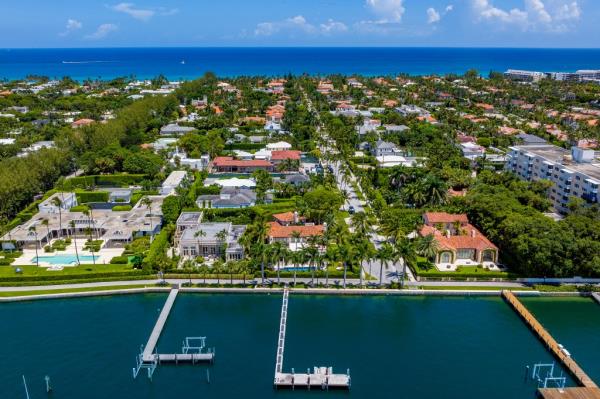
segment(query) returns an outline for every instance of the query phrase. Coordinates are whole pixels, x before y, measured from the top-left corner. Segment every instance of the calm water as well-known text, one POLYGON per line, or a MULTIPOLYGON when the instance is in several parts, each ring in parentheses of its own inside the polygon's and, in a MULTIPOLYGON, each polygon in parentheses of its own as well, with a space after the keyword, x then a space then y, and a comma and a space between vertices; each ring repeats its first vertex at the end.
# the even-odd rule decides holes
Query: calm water
POLYGON ((55 390, 51 397, 64 399, 189 397, 206 398, 376 398, 534 398, 534 386, 524 382, 524 365, 539 361, 551 361, 551 357, 510 308, 500 299, 372 297, 325 297, 291 296, 284 368, 300 370, 317 365, 332 365, 337 372, 351 368, 353 384, 350 392, 273 391, 272 384, 281 295, 179 295, 159 343, 159 352, 178 351, 185 336, 207 335, 209 346, 216 346, 216 363, 210 367, 211 383, 206 383, 206 366, 159 366, 151 383, 142 373, 135 382, 130 374, 139 345, 145 342, 167 295, 146 295, 31 302, 0 305, 0 359, 0 398, 24 398, 20 375, 27 375, 32 399, 46 398, 43 377, 49 373, 55 390))
POLYGON ((523 298, 523 302, 538 319, 553 335, 558 342, 564 345, 573 357, 590 377, 596 381, 600 381, 600 362, 598 361, 600 353, 600 305, 588 298, 523 298))
POLYGON ((600 49, 509 49, 477 48, 110 48, 102 49, 0 49, 0 78, 17 79, 32 74, 60 77, 67 76, 80 80, 88 78, 109 78, 134 75, 138 78, 150 78, 162 73, 172 79, 190 79, 200 76, 208 70, 222 76, 303 74, 336 74, 390 75, 404 73, 415 75, 457 73, 461 74, 473 67, 486 75, 490 70, 501 71, 511 68, 547 71, 574 71, 578 69, 600 69, 600 49))

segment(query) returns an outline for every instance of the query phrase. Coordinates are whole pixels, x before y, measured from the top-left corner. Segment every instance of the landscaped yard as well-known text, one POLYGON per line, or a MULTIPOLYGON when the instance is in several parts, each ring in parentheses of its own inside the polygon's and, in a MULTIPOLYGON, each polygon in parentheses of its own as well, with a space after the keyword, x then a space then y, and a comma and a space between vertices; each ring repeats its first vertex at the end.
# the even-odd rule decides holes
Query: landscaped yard
POLYGON ((109 286, 93 287, 73 288, 46 290, 20 291, 0 292, 0 297, 15 297, 26 296, 43 295, 52 294, 71 293, 88 292, 109 291, 130 289, 139 288, 144 288, 149 286, 140 284, 138 285, 109 286))
POLYGON ((64 267, 64 269, 59 271, 50 271, 43 267, 38 267, 34 265, 28 266, 0 266, 0 278, 11 277, 27 277, 44 276, 81 275, 103 273, 130 272, 134 270, 132 266, 122 264, 118 265, 104 264, 88 265, 84 265, 69 267, 64 267), (21 274, 16 272, 17 268, 21 270, 21 274))
POLYGON ((461 266, 455 271, 441 272, 428 260, 422 257, 418 257, 416 263, 412 266, 413 270, 418 276, 425 277, 439 278, 443 277, 470 278, 511 278, 515 276, 508 272, 490 271, 480 266, 461 266))

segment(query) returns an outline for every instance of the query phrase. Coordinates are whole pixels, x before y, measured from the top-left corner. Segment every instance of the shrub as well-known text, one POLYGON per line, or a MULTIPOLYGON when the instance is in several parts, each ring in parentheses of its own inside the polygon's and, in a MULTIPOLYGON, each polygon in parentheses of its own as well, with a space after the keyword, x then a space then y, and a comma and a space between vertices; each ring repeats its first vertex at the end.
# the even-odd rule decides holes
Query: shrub
POLYGON ((44 248, 44 252, 49 253, 53 252, 54 250, 55 249, 48 245, 47 244, 44 248))
POLYGON ((128 264, 128 257, 126 256, 115 256, 117 257, 113 257, 110 262, 112 264, 128 264))
POLYGON ((92 191, 94 192, 86 191, 81 191, 77 190, 76 193, 77 199, 80 204, 94 202, 107 202, 109 197, 109 193, 104 191, 92 191))
POLYGON ((129 211, 133 208, 132 207, 131 205, 116 205, 118 206, 114 206, 112 209, 113 212, 120 212, 129 211))
POLYGON ((85 205, 79 205, 74 207, 73 207, 68 211, 73 212, 83 212, 89 208, 85 205))

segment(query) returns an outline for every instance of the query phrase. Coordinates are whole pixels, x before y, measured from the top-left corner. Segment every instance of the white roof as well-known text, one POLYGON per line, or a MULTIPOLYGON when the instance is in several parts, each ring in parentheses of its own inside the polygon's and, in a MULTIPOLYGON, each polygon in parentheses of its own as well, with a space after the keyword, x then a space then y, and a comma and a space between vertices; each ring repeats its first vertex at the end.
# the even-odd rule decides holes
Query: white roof
POLYGON ((187 175, 187 171, 173 171, 165 180, 162 185, 164 187, 178 186, 187 175))
POLYGON ((216 184, 222 187, 235 187, 233 188, 242 187, 253 188, 257 185, 256 184, 253 180, 249 179, 232 178, 228 179, 223 179, 215 181, 215 185, 216 184))
POLYGON ((269 150, 282 148, 291 149, 292 147, 292 145, 286 142, 282 141, 279 142, 267 144, 267 149, 269 149, 269 150))
POLYGON ((239 150, 235 150, 233 151, 237 157, 251 157, 254 155, 250 153, 245 151, 239 150))
POLYGON ((254 153, 254 158, 257 159, 270 159, 271 155, 271 151, 263 149, 262 149, 254 153))
POLYGON ((15 139, 13 138, 3 138, 1 139, 0 140, 0 145, 10 145, 15 143, 15 139))

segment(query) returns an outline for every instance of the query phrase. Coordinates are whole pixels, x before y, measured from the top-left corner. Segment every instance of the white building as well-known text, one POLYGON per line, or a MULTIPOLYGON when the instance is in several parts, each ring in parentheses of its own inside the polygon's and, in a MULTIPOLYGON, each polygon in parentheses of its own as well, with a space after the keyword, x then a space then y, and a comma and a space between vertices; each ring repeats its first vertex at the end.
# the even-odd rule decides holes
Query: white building
POLYGON ((471 160, 475 160, 477 158, 483 157, 485 154, 485 148, 481 146, 471 142, 460 143, 459 146, 462 152, 464 157, 471 160))
POLYGON ((516 81, 535 82, 539 81, 547 76, 542 72, 530 71, 520 70, 508 69, 504 74, 505 77, 516 81))
POLYGON ((160 191, 160 195, 174 195, 176 191, 176 188, 180 187, 187 178, 187 171, 173 171, 165 180, 162 185, 160 191))
POLYGON ((539 145, 515 146, 510 148, 505 168, 527 181, 548 180, 554 183, 548 192, 548 196, 556 210, 562 213, 568 213, 567 206, 571 197, 583 198, 589 204, 599 203, 598 190, 600 186, 600 162, 595 160, 594 151, 573 147, 571 153, 567 150, 553 145, 545 144, 539 145))
POLYGON ((281 142, 267 144, 266 149, 269 151, 283 151, 290 150, 292 149, 292 145, 286 142, 282 141, 279 141, 281 142))
POLYGON ((77 206, 78 202, 75 194, 68 192, 62 192, 54 194, 42 202, 38 206, 39 212, 44 213, 52 214, 59 213, 59 207, 61 212, 68 211, 73 207, 77 206), (60 207, 54 203, 56 197, 60 200, 60 207))

